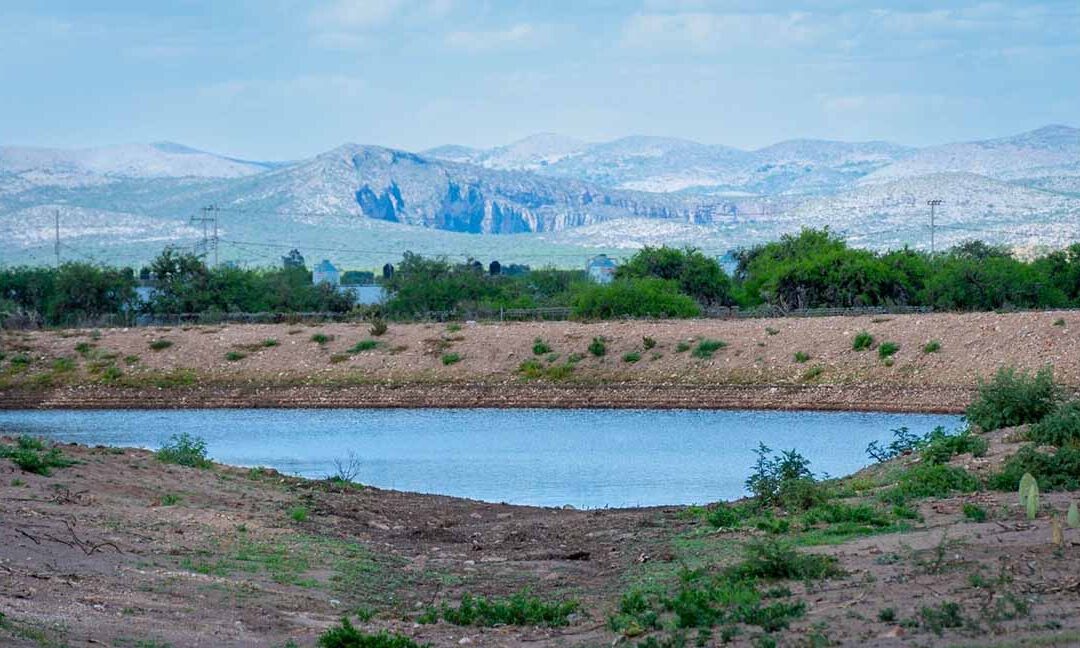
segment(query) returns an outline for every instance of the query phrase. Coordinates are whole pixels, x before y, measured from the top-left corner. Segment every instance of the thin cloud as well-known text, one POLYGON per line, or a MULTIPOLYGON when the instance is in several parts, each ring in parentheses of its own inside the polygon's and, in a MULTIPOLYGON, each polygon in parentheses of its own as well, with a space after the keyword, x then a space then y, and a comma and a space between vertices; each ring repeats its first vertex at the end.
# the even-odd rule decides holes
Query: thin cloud
POLYGON ((538 30, 532 25, 525 23, 520 23, 502 30, 478 31, 457 31, 447 34, 445 42, 451 48, 475 52, 496 50, 511 47, 518 47, 535 42, 538 36, 538 30))

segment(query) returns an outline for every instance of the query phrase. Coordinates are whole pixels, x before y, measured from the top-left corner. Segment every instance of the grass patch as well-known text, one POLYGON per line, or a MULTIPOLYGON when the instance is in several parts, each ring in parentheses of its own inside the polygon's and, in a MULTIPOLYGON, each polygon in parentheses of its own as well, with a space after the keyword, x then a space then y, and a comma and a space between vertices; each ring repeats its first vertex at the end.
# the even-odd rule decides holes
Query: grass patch
POLYGON ((691 349, 691 344, 685 341, 681 341, 676 344, 675 351, 677 353, 683 353, 691 349))
POLYGON ((124 363, 129 366, 135 365, 140 362, 141 358, 137 355, 128 355, 123 358, 124 363))
POLYGON ((843 571, 839 568, 835 557, 825 555, 801 553, 791 543, 781 540, 768 539, 748 542, 745 547, 745 559, 728 569, 728 573, 743 578, 749 578, 811 581, 842 575, 843 571))
POLYGON ((580 604, 574 600, 558 601, 547 601, 524 592, 502 599, 492 599, 464 594, 457 607, 444 606, 441 611, 441 615, 444 620, 454 625, 490 627, 499 626, 531 626, 560 627, 568 625, 570 616, 580 608, 580 604))
POLYGON ((1069 446, 1058 449, 1054 454, 1042 453, 1030 444, 1023 447, 1005 462, 1001 472, 990 477, 988 481, 989 486, 997 490, 1014 491, 1018 489, 1020 480, 1024 473, 1029 473, 1036 478, 1040 491, 1066 490, 1071 491, 1080 489, 1080 448, 1069 446))
POLYGON ((373 339, 365 339, 359 341, 349 348, 348 353, 355 354, 376 349, 379 345, 379 342, 373 339))
POLYGON ((924 345, 922 350, 925 354, 929 354, 936 353, 941 350, 941 345, 940 341, 936 340, 931 340, 924 345))
POLYGON ((457 363, 461 361, 462 357, 461 355, 455 352, 446 353, 441 356, 441 361, 444 366, 449 366, 457 363))
POLYGON ((317 333, 310 336, 310 341, 315 343, 321 346, 327 344, 335 338, 331 335, 329 335, 322 333, 317 333))
POLYGON ((622 361, 628 363, 634 363, 638 362, 641 358, 641 354, 635 351, 633 352, 628 352, 622 355, 622 361))
POLYGON ((878 354, 879 358, 885 360, 896 354, 900 350, 899 344, 891 341, 883 341, 878 347, 878 354))
POLYGON ((360 631, 353 627, 347 618, 343 618, 340 624, 327 630, 318 637, 316 645, 320 648, 427 648, 432 644, 420 644, 408 637, 400 634, 383 631, 375 634, 368 634, 360 631))
POLYGON ((166 507, 175 505, 179 503, 182 499, 181 495, 170 493, 166 493, 160 497, 159 504, 166 507))
POLYGON ((173 346, 173 342, 169 340, 165 339, 157 339, 149 342, 149 348, 154 351, 160 351, 169 348, 173 346))
POLYGON ((309 511, 306 507, 300 506, 291 508, 288 512, 288 517, 295 522, 300 523, 307 521, 309 516, 309 511))
POLYGON ((943 464, 934 465, 928 464, 919 464, 903 472, 894 487, 881 494, 882 501, 898 504, 905 504, 908 500, 929 497, 945 497, 955 493, 971 493, 979 490, 980 482, 976 476, 961 468, 943 464))
POLYGON ((64 468, 75 464, 76 462, 64 456, 58 448, 49 446, 41 439, 26 435, 22 435, 16 439, 15 445, 0 444, 0 459, 9 459, 23 471, 44 476, 50 476, 53 468, 64 468))
POLYGON ((234 362, 242 360, 248 356, 244 353, 239 351, 229 351, 224 356, 226 360, 230 362, 234 362))
POLYGON ((794 361, 797 363, 805 363, 810 360, 811 356, 807 353, 802 351, 797 351, 794 355, 794 361))
POLYGON ((268 338, 260 341, 260 346, 265 348, 269 348, 279 346, 279 340, 272 338, 268 338))
POLYGON ((197 468, 208 468, 212 466, 212 462, 207 458, 207 445, 204 439, 192 436, 186 433, 172 435, 169 441, 155 453, 155 457, 161 462, 197 468))
POLYGON ((74 371, 76 367, 75 362, 72 358, 62 357, 54 360, 52 364, 52 371, 59 373, 68 373, 74 371))
POLYGON ((606 343, 603 337, 594 337, 588 347, 589 353, 596 357, 601 357, 607 354, 606 343))
POLYGON ((985 522, 988 518, 988 513, 986 509, 971 503, 965 503, 962 508, 962 512, 965 519, 972 522, 985 522))
POLYGON ((532 347, 532 351, 534 355, 540 356, 551 353, 552 349, 545 341, 538 337, 534 341, 532 347))
POLYGON ((872 348, 874 341, 874 336, 867 331, 863 330, 857 333, 853 338, 852 347, 854 351, 863 351, 872 348))
POLYGON ((542 380, 558 381, 567 379, 573 375, 574 367, 571 362, 572 358, 562 365, 545 365, 541 362, 535 359, 529 359, 522 362, 518 368, 518 372, 525 378, 529 380, 544 379, 542 380))
POLYGON ((692 353, 693 357, 704 359, 711 359, 716 351, 718 351, 728 346, 726 342, 721 340, 704 339, 699 341, 697 346, 692 353))
POLYGON ((803 381, 811 381, 817 378, 823 374, 825 370, 824 366, 820 365, 816 365, 809 368, 803 373, 802 378, 803 381))

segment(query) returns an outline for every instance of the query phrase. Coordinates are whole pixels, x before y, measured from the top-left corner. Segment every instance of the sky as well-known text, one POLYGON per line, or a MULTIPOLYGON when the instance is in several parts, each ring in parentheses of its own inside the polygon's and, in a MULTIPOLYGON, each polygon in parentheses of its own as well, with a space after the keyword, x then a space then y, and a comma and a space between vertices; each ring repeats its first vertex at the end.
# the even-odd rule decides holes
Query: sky
POLYGON ((1049 124, 1080 125, 1080 2, 1074 0, 1023 2, 898 2, 870 4, 843 0, 735 2, 720 0, 55 0, 0 0, 0 145, 80 147, 166 140, 250 160, 302 159, 350 141, 417 150, 450 143, 481 147, 499 145, 539 132, 554 132, 595 142, 633 134, 667 136, 752 149, 792 138, 889 141, 917 146, 1010 135, 1049 124))

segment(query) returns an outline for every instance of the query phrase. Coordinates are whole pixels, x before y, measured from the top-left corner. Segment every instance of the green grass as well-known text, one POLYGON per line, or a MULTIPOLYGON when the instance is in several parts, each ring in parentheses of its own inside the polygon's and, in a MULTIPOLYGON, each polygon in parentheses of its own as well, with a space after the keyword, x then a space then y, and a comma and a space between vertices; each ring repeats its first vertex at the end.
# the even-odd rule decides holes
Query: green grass
POLYGON ((603 337, 594 337, 588 347, 589 353, 596 357, 601 357, 607 354, 606 343, 603 337))
POLYGON ((685 341, 681 341, 676 344, 675 350, 676 353, 683 353, 691 349, 691 344, 685 341))
POLYGON ((532 348, 533 355, 541 356, 552 352, 552 348, 545 341, 540 338, 536 338, 533 343, 532 348))
POLYGON ((529 359, 524 361, 518 366, 518 373, 528 380, 535 380, 540 379, 544 380, 557 381, 568 379, 573 375, 574 369, 574 365, 568 360, 567 364, 557 365, 546 365, 535 359, 529 359))
POLYGON ((316 645, 320 648, 427 648, 432 644, 420 644, 406 636, 400 634, 381 631, 375 634, 364 633, 356 629, 347 618, 343 618, 338 626, 330 628, 320 635, 316 645))
POLYGON ((369 338, 367 339, 361 340, 348 349, 348 352, 352 354, 356 354, 367 351, 376 349, 379 345, 378 341, 369 338))
POLYGON ((289 509, 288 514, 289 518, 296 522, 301 523, 307 521, 309 515, 309 511, 306 507, 300 506, 289 509))
POLYGON ((447 324, 446 328, 447 332, 454 333, 459 332, 463 329, 460 324, 455 322, 450 322, 452 323, 447 324))
POLYGON ((641 353, 634 351, 636 352, 628 352, 622 355, 622 361, 628 363, 634 363, 638 362, 641 358, 641 353))
POLYGON ((929 497, 945 497, 955 493, 972 493, 980 489, 980 483, 977 477, 963 469, 945 464, 919 464, 901 473, 895 486, 881 494, 882 501, 898 504, 905 504, 908 500, 929 497))
POLYGON ((154 351, 160 351, 169 348, 173 346, 173 342, 169 340, 163 339, 159 339, 149 342, 149 348, 154 351))
POLYGON ((161 506, 172 506, 177 504, 183 499, 180 495, 172 493, 166 493, 160 497, 159 502, 161 506))
POLYGON ((522 591, 504 599, 488 598, 464 594, 456 607, 444 606, 441 611, 441 615, 444 620, 454 625, 490 627, 499 626, 532 626, 559 627, 567 625, 569 616, 579 609, 580 605, 576 600, 556 601, 546 601, 522 591))
POLYGON ((986 509, 971 503, 964 503, 962 509, 963 515, 966 520, 974 522, 983 522, 987 520, 988 516, 986 509))
POLYGON ((124 363, 130 366, 139 363, 141 359, 138 355, 128 355, 123 358, 124 363))
POLYGON ((43 440, 25 435, 17 438, 15 445, 0 444, 0 459, 9 459, 23 471, 44 476, 50 476, 53 468, 64 468, 75 464, 76 462, 64 456, 57 447, 48 447, 43 440))
POLYGON ((207 446, 205 440, 198 437, 194 437, 186 433, 172 435, 169 441, 155 453, 156 458, 161 462, 199 468, 208 468, 212 466, 212 462, 208 459, 206 450, 207 446))
POLYGON ((265 348, 269 348, 279 346, 279 340, 272 338, 268 338, 261 341, 260 345, 265 348))
POLYGON ((74 350, 78 353, 84 357, 92 353, 95 347, 96 346, 92 344, 87 342, 80 342, 75 345, 74 350))
POLYGON ((874 341, 874 337, 867 331, 864 330, 857 333, 853 339, 852 346, 853 350, 858 351, 863 351, 872 348, 874 341))
POLYGON ((333 340, 333 336, 321 333, 317 333, 310 336, 310 341, 311 341, 321 346, 326 344, 333 340))
POLYGON ((244 353, 239 351, 229 351, 224 356, 227 361, 232 362, 238 361, 242 360, 248 356, 244 353))
POLYGON ((699 341, 697 346, 692 353, 693 357, 704 359, 711 359, 716 351, 718 351, 728 346, 726 342, 721 340, 704 339, 699 341))
POLYGON ((806 382, 813 380, 817 378, 823 374, 825 370, 822 365, 816 365, 807 369, 802 375, 801 379, 806 382))
POLYGON ((52 371, 59 373, 67 373, 75 370, 76 366, 73 359, 65 357, 61 357, 54 360, 52 364, 52 371))
POLYGON ((1001 367, 990 381, 978 380, 978 393, 965 412, 968 421, 984 431, 988 431, 1025 424, 1037 423, 1056 409, 1060 401, 1061 391, 1054 379, 1052 369, 1048 366, 1032 374, 1010 367, 1001 367))
POLYGON ((931 340, 924 345, 922 350, 926 354, 936 353, 936 352, 940 351, 942 344, 937 340, 931 340))
POLYGON ((811 357, 808 353, 801 351, 797 351, 794 355, 794 361, 797 363, 805 363, 811 359, 811 357))
POLYGON ((898 352, 900 348, 897 343, 890 341, 883 341, 878 347, 878 357, 884 360, 890 358, 898 352))
POLYGON ((461 361, 463 357, 458 353, 453 352, 449 353, 446 353, 441 356, 441 361, 444 366, 449 366, 457 363, 461 361))

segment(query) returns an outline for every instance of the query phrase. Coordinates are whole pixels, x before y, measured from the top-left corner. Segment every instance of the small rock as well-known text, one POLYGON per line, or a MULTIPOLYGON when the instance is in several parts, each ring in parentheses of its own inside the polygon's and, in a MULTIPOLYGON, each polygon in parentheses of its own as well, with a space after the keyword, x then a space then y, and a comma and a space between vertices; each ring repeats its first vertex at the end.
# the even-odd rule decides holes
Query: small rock
POLYGON ((466 636, 467 637, 462 637, 458 642, 459 645, 465 645, 470 644, 472 643, 472 639, 466 636))

